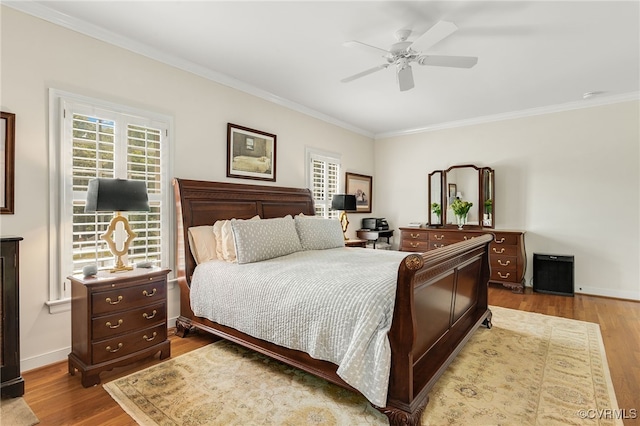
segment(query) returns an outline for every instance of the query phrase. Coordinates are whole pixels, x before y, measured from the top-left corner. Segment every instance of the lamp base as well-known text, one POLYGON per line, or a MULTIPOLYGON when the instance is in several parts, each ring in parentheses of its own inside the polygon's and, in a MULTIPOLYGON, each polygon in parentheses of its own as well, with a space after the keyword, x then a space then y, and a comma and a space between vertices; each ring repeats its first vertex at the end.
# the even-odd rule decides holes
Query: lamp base
POLYGON ((121 212, 117 212, 111 221, 106 233, 100 237, 105 240, 111 252, 116 258, 116 264, 110 271, 111 273, 129 271, 134 268, 123 263, 122 256, 127 255, 130 244, 137 234, 131 230, 130 226, 126 218, 119 213, 121 212), (113 239, 113 235, 116 231, 116 227, 119 222, 122 222, 124 230, 128 238, 121 244, 123 245, 122 249, 118 249, 116 243, 113 239))
POLYGON ((346 233, 349 223, 346 211, 342 211, 340 215, 340 220, 339 218, 342 227, 343 235, 345 241, 348 241, 349 239, 346 235, 346 233))

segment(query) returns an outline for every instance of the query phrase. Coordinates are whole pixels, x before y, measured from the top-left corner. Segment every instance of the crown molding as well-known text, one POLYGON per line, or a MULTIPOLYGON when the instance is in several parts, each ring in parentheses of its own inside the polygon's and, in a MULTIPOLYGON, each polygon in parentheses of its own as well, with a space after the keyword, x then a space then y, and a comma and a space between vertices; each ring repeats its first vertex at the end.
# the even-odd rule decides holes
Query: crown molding
POLYGON ((640 92, 631 92, 622 94, 607 96, 598 96, 589 99, 548 106, 478 117, 468 119, 436 124, 418 128, 375 134, 374 139, 378 140, 393 137, 441 130, 468 126, 540 115, 549 114, 572 110, 581 109, 624 102, 640 100, 640 92))
POLYGON ((226 86, 249 94, 287 108, 373 139, 374 133, 357 127, 320 112, 233 78, 225 74, 217 72, 184 59, 171 55, 147 45, 117 34, 103 28, 70 16, 52 9, 41 3, 30 1, 3 1, 2 4, 22 12, 74 31, 122 48, 226 86))

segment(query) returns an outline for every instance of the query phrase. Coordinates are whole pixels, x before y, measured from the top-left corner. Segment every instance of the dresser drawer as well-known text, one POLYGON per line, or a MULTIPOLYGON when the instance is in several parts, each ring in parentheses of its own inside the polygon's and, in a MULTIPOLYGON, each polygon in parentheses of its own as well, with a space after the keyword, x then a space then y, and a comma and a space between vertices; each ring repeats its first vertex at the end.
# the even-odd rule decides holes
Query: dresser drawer
POLYGON ((430 248, 428 247, 429 243, 427 240, 408 240, 403 238, 401 244, 401 250, 403 251, 424 252, 430 248))
POLYGON ((92 319, 92 334, 91 339, 95 341, 125 333, 137 329, 143 329, 166 321, 166 306, 163 302, 155 305, 147 306, 117 313, 98 317, 92 319))
POLYGON ((518 234, 506 233, 494 232, 495 239, 493 243, 497 245, 517 245, 520 239, 520 235, 518 234))
POLYGON ((491 270, 513 271, 514 273, 517 269, 517 256, 492 255, 490 257, 490 264, 491 270))
POLYGON ((491 258, 495 255, 512 256, 517 256, 518 250, 518 246, 504 245, 497 244, 491 243, 489 247, 489 252, 491 258))
POLYGON ((119 358, 150 347, 156 344, 164 341, 167 337, 167 328, 165 322, 154 327, 136 331, 131 333, 93 343, 92 344, 92 363, 97 364, 119 358))
POLYGON ((401 237, 402 241, 416 241, 414 240, 423 241, 427 241, 429 238, 429 231, 425 230, 415 229, 417 230, 402 230, 401 237))
POLYGON ((502 268, 491 268, 491 276, 490 281, 498 281, 517 282, 519 281, 517 277, 517 270, 506 270, 502 268))
POLYGON ((93 316, 97 315, 122 311, 164 300, 166 299, 166 281, 163 277, 159 279, 150 280, 143 284, 130 287, 120 288, 116 288, 112 290, 96 292, 91 295, 93 316))

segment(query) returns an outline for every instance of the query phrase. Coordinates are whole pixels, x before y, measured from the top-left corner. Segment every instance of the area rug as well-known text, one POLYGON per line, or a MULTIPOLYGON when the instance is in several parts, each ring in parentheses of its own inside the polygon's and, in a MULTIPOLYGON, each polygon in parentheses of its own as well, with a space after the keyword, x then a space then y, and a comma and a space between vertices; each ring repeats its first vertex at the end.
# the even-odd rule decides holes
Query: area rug
POLYGON ((6 426, 31 426, 39 423, 39 420, 28 405, 23 398, 19 397, 17 398, 12 398, 2 399, 0 402, 0 424, 6 426))
MULTIPOLYGON (((494 328, 478 330, 432 389, 429 403, 422 418, 422 425, 621 425, 614 415, 603 415, 597 413, 614 413, 618 408, 610 377, 600 331, 596 324, 496 307, 492 307, 494 328)), ((140 425, 388 425, 387 418, 371 407, 363 397, 229 342, 223 340, 103 385, 109 393, 140 425)))

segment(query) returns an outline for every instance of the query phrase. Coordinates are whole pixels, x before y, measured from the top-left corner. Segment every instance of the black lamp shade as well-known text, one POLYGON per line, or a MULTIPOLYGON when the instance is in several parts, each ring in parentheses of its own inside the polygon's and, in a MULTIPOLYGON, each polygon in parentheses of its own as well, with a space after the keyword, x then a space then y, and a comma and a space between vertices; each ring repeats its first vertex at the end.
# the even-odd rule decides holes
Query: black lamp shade
POLYGON ((332 203, 331 207, 333 210, 352 211, 356 211, 356 199, 355 195, 343 194, 335 194, 332 199, 332 203))
POLYGON ((88 186, 87 198, 85 208, 85 212, 113 211, 149 211, 149 207, 148 196, 146 188, 146 183, 142 181, 119 179, 111 179, 97 178, 89 181, 88 186))

